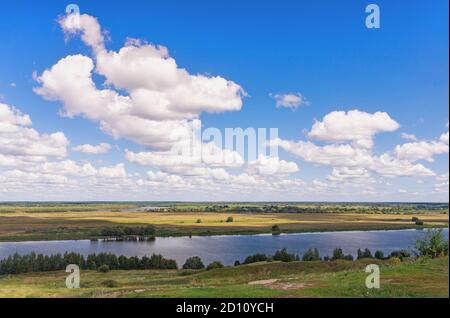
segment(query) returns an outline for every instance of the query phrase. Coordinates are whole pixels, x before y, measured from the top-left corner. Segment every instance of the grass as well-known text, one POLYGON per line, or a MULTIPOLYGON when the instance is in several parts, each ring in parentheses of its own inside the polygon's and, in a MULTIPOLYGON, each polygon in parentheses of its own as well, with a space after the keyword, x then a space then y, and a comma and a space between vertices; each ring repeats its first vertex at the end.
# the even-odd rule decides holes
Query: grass
POLYGON ((421 259, 402 262, 371 260, 321 262, 263 263, 205 271, 188 271, 184 270, 164 271, 113 271, 104 274, 93 271, 81 271, 81 288, 73 290, 65 288, 66 272, 35 273, 5 277, 0 277, 0 297, 79 297, 83 298, 98 297, 107 297, 120 298, 124 297, 193 298, 197 297, 220 298, 243 297, 241 298, 313 297, 449 297, 448 257, 437 259, 421 259), (377 290, 368 290, 365 286, 366 273, 364 272, 365 266, 372 263, 379 264, 381 269, 381 288, 377 290))
POLYGON ((117 210, 114 205, 110 205, 116 212, 110 210, 49 212, 33 210, 32 212, 21 209, 5 212, 0 209, 0 241, 88 239, 96 234, 100 228, 116 226, 142 226, 152 224, 157 228, 157 236, 217 235, 271 233, 273 225, 278 225, 283 233, 321 231, 366 230, 402 229, 411 228, 434 227, 448 227, 448 214, 430 212, 419 216, 425 222, 425 226, 418 226, 412 221, 413 213, 407 214, 319 213, 230 213, 208 212, 137 212, 117 210), (233 222, 226 222, 228 218, 233 218, 233 222), (196 222, 201 218, 201 223, 196 222))

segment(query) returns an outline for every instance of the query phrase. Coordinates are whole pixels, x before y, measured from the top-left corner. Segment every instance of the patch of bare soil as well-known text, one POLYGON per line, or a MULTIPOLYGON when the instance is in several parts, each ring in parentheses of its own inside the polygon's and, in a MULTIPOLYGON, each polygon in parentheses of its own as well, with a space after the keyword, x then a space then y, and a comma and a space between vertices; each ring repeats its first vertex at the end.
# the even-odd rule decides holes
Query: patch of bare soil
POLYGON ((276 279, 271 279, 267 280, 263 280, 250 282, 247 284, 252 285, 260 285, 265 286, 272 289, 281 290, 297 290, 307 288, 313 286, 311 284, 301 283, 283 283, 278 281, 280 280, 276 279))

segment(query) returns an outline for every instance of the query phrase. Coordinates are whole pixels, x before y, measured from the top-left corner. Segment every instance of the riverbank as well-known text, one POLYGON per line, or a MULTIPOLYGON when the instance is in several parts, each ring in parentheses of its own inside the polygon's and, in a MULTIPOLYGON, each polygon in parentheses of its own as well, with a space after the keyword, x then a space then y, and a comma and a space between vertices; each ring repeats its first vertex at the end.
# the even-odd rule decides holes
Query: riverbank
POLYGON ((21 211, 17 212, 0 213, 0 241, 7 242, 61 240, 83 240, 98 236, 101 229, 120 226, 131 227, 151 225, 155 227, 157 237, 203 236, 222 235, 244 235, 278 233, 290 233, 323 232, 361 230, 387 230, 432 228, 448 228, 449 221, 448 214, 439 213, 407 214, 374 214, 352 213, 229 213, 204 212, 200 213, 188 212, 122 212, 100 211, 78 212, 37 212, 29 213, 21 211), (413 217, 419 217, 425 225, 417 225, 412 221, 413 217), (232 218, 233 222, 227 222, 228 218, 232 218))
POLYGON ((351 297, 428 297, 449 298, 449 266, 448 257, 436 259, 420 259, 401 262, 397 259, 384 261, 378 260, 337 261, 325 262, 260 263, 207 271, 175 270, 112 271, 108 273, 101 273, 94 271, 81 271, 81 289, 66 289, 65 282, 67 275, 64 271, 17 275, 0 277, 0 297, 32 298, 47 297, 82 298, 171 297, 188 298, 201 297, 224 298, 243 298, 254 297, 259 298, 296 297, 330 297, 334 298, 351 297), (367 275, 364 270, 368 264, 379 264, 381 269, 381 288, 369 290, 364 286, 367 275))

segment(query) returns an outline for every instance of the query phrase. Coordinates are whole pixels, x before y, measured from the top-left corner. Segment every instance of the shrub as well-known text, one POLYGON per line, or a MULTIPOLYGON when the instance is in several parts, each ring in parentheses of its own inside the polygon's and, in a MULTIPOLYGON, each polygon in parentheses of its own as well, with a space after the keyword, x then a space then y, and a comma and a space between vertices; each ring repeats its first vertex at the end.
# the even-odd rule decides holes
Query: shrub
POLYGON ((104 264, 100 266, 97 270, 98 272, 103 273, 108 273, 110 271, 110 267, 107 265, 104 264))
POLYGON ((403 261, 399 258, 397 257, 393 257, 389 259, 389 262, 393 264, 393 265, 397 265, 401 263, 403 261))
POLYGON ((102 285, 108 288, 114 288, 118 287, 118 283, 116 281, 112 280, 107 280, 102 282, 102 285))
POLYGON ((244 264, 248 264, 255 263, 259 262, 268 261, 268 256, 264 254, 262 254, 258 253, 247 257, 246 258, 243 263, 244 264))
POLYGON ((241 264, 239 260, 237 260, 234 262, 234 266, 240 266, 241 264))
POLYGON ((415 246, 421 256, 428 256, 434 258, 436 258, 444 255, 448 255, 449 243, 445 240, 442 229, 432 230, 427 231, 427 233, 424 238, 417 240, 415 246))
POLYGON ((202 223, 202 220, 201 219, 197 219, 196 223, 198 224, 202 223))
POLYGON ((381 260, 385 258, 384 253, 382 251, 378 250, 377 250, 374 255, 376 259, 380 259, 381 260))
POLYGON ((288 262, 298 261, 299 259, 298 255, 294 254, 291 254, 286 251, 288 250, 284 248, 284 249, 276 251, 273 257, 273 260, 277 261, 288 262))
POLYGON ((215 261, 213 262, 207 266, 206 270, 211 270, 215 269, 224 268, 224 266, 221 262, 217 261, 215 261))
POLYGON ((320 258, 319 251, 316 249, 309 249, 303 256, 302 260, 305 261, 318 261, 322 260, 320 258))
POLYGON ((280 227, 277 225, 273 225, 272 227, 272 231, 275 232, 280 232, 280 227))
POLYGON ((344 256, 344 260, 351 261, 355 260, 353 259, 355 258, 351 255, 349 254, 344 256))
POLYGON ((183 266, 183 269, 193 269, 195 270, 204 269, 205 267, 200 257, 196 256, 190 258, 188 258, 183 266))
POLYGON ((423 226, 424 225, 424 221, 420 220, 418 220, 414 223, 419 226, 423 226))
POLYGON ((231 223, 234 222, 234 218, 232 217, 228 217, 226 220, 227 223, 231 223))
POLYGON ((397 250, 399 251, 395 251, 391 252, 390 257, 391 258, 397 258, 401 260, 405 259, 403 258, 407 258, 411 257, 411 253, 405 250, 397 250))
POLYGON ((412 222, 416 222, 420 220, 419 219, 418 217, 412 217, 412 222))

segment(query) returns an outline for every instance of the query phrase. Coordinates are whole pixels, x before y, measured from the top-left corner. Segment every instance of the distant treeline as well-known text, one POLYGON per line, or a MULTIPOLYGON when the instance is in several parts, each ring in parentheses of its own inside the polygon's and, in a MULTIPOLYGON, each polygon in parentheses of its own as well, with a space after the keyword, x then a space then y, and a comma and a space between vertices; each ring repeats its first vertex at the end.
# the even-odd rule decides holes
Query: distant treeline
POLYGON ((239 205, 217 204, 204 206, 200 205, 196 207, 190 207, 174 206, 168 209, 170 211, 177 211, 181 210, 195 212, 222 212, 245 213, 331 213, 345 213, 349 212, 358 213, 373 213, 377 214, 404 213, 408 212, 412 213, 426 210, 431 211, 435 211, 448 212, 449 204, 430 204, 426 203, 416 204, 370 204, 313 204, 309 205, 279 204, 253 205, 239 205))
POLYGON ((156 232, 155 228, 153 226, 149 225, 150 226, 140 227, 124 227, 120 226, 116 227, 112 227, 104 228, 99 231, 99 235, 103 237, 114 237, 118 238, 126 236, 152 237, 154 237, 156 232))

